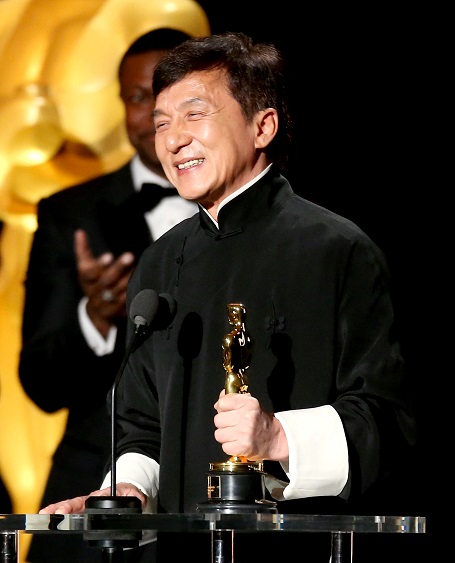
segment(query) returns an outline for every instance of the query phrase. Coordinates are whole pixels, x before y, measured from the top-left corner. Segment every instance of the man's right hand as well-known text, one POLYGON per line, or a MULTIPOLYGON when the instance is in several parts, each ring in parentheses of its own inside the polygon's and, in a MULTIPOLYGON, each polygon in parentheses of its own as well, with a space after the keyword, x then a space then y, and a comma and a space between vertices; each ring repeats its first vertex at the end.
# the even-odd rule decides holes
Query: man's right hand
POLYGON ((87 308, 87 313, 94 325, 101 334, 106 337, 110 328, 126 317, 126 291, 128 282, 134 266, 135 258, 131 252, 125 252, 116 259, 111 253, 105 253, 96 258, 91 249, 86 232, 81 229, 77 229, 74 236, 74 249, 76 257, 79 283, 85 295, 88 299, 87 308))
MULTIPOLYGON (((94 491, 89 495, 81 496, 51 504, 43 508, 39 512, 39 514, 70 514, 75 513, 77 514, 84 513, 85 509, 85 502, 89 496, 111 496, 111 488, 108 487, 104 489, 94 491)), ((116 487, 116 496, 135 496, 141 501, 143 509, 145 507, 147 498, 138 488, 131 484, 127 483, 119 483, 116 487)))

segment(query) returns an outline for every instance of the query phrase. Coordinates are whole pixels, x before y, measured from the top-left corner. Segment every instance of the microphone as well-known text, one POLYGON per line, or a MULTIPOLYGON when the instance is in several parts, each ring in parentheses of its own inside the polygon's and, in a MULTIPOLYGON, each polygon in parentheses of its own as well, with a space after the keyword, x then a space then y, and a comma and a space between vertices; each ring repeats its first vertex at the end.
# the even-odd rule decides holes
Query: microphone
POLYGON ((159 297, 153 289, 144 289, 137 294, 132 301, 130 308, 129 315, 130 318, 136 326, 136 332, 140 326, 149 326, 156 314, 159 306, 159 297))
MULTIPOLYGON (((116 422, 117 406, 117 388, 131 354, 137 348, 141 341, 154 330, 168 326, 176 313, 176 301, 171 295, 165 293, 158 295, 153 289, 144 289, 133 298, 129 311, 129 317, 135 326, 133 335, 129 343, 111 389, 111 496, 90 496, 85 502, 85 514, 99 514, 109 510, 115 509, 117 513, 141 513, 141 501, 135 496, 116 496, 116 456, 117 434, 116 422)), ((135 547, 139 545, 140 533, 130 532, 112 533, 91 531, 83 536, 88 540, 88 544, 104 548, 110 553, 126 547, 135 547)))
POLYGON ((157 295, 155 291, 150 289, 145 289, 136 295, 131 304, 129 316, 136 326, 140 324, 143 328, 142 332, 133 344, 133 351, 141 342, 141 337, 147 337, 155 330, 162 330, 168 327, 174 316, 176 311, 176 303, 174 298, 171 294, 164 293, 157 295), (145 311, 149 311, 149 316, 145 318, 145 311))

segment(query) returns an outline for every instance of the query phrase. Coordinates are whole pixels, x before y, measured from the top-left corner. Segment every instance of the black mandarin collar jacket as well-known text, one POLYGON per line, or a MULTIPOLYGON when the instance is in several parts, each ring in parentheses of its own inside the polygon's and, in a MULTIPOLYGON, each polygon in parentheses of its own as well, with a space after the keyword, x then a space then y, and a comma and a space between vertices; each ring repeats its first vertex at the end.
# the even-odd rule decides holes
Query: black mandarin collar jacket
MULTIPOLYGON (((381 251, 355 224, 296 195, 286 179, 273 168, 261 179, 219 211, 219 231, 203 211, 173 228, 145 250, 128 286, 128 303, 143 288, 171 294, 177 302, 176 315, 168 327, 152 322, 150 334, 131 356, 118 390, 119 454, 131 451, 150 456, 160 463, 160 510, 170 512, 194 512, 198 503, 207 500, 207 473, 210 462, 228 459, 214 438, 213 407, 224 384, 221 341, 232 328, 227 319, 226 304, 242 302, 246 309, 246 327, 254 343, 251 365, 247 372, 251 392, 270 412, 332 405, 339 414, 346 433, 350 455, 350 478, 349 499, 353 502, 378 485, 413 439, 414 426, 403 391, 403 364, 395 336, 387 267, 381 251)), ((315 513, 317 506, 299 500, 293 511, 315 513)), ((267 463, 268 472, 283 478, 279 463, 267 463)), ((279 504, 279 511, 287 512, 293 504, 288 501, 279 504)))

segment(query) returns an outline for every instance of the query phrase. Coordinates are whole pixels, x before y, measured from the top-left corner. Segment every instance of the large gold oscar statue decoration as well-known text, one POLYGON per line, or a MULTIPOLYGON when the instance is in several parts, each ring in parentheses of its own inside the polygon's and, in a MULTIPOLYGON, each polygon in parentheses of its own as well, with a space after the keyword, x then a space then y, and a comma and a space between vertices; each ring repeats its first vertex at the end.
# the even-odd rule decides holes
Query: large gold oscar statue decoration
MULTIPOLYGON (((208 474, 208 501, 198 505, 198 510, 206 512, 240 513, 251 512, 277 512, 276 503, 265 499, 265 475, 262 461, 251 461, 241 455, 233 455, 227 461, 219 462, 211 462, 208 474)), ((228 321, 234 327, 222 340, 223 364, 226 373, 225 380, 225 393, 248 393, 249 385, 246 373, 251 363, 253 342, 245 326, 246 310, 242 303, 232 303, 227 305, 228 321)))
MULTIPOLYGON (((13 513, 33 513, 37 511, 55 447, 60 440, 67 418, 66 409, 50 414, 41 411, 25 394, 18 379, 18 363, 21 344, 21 323, 24 295, 24 281, 31 242, 36 226, 36 205, 41 198, 119 167, 134 154, 124 127, 124 110, 119 95, 116 67, 128 45, 147 31, 160 27, 172 27, 196 36, 210 33, 209 21, 201 5, 192 0, 0 0, 0 190, 0 379, 2 391, 0 398, 0 473, 13 502, 13 513)), ((22 537, 21 558, 25 555, 31 535, 22 537)))

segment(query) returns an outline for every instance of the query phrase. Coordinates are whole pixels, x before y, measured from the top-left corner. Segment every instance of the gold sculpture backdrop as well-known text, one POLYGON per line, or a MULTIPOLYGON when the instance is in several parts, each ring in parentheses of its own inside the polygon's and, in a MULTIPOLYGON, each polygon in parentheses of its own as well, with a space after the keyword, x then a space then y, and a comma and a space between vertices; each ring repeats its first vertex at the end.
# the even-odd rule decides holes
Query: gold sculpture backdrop
POLYGON ((22 392, 17 373, 23 300, 23 284, 31 241, 36 225, 36 204, 40 198, 120 166, 133 154, 123 126, 123 107, 119 99, 116 72, 121 56, 131 42, 150 29, 165 26, 177 28, 194 35, 206 35, 210 32, 207 18, 199 3, 189 0, 0 0, 0 219, 3 223, 0 244, 0 472, 12 498, 14 513, 36 513, 50 465, 50 458, 60 438, 66 419, 66 412, 62 411, 49 415, 37 408, 22 392))

